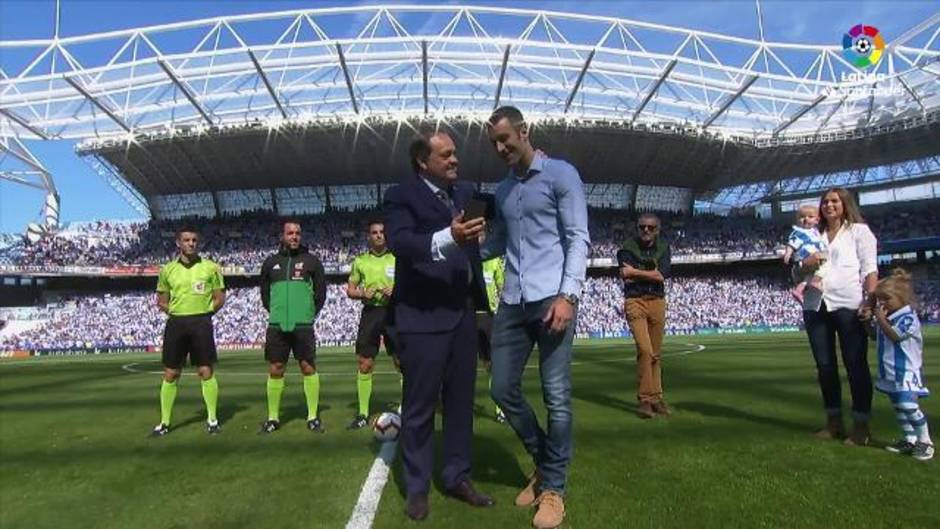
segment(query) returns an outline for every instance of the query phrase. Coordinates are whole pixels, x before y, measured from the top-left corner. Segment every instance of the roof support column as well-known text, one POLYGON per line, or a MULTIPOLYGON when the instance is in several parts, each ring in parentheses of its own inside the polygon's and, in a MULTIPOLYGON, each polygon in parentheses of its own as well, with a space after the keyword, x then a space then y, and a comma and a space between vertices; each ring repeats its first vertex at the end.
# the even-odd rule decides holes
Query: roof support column
POLYGON ((677 64, 678 59, 672 59, 664 69, 660 76, 651 88, 639 106, 635 111, 631 120, 631 124, 635 122, 647 105, 651 100, 677 64))
POLYGON ((336 47, 338 54, 339 62, 344 75, 348 90, 350 99, 355 113, 359 115, 359 107, 355 96, 355 92, 352 79, 346 63, 345 56, 341 44, 337 42, 336 47))

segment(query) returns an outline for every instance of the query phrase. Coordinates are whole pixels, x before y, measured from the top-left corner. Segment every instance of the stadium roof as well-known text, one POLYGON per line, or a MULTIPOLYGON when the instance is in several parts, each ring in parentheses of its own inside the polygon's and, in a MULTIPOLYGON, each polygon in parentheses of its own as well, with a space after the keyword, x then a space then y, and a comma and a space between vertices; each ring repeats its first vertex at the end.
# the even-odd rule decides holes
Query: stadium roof
POLYGON ((705 189, 887 164, 940 154, 940 12, 884 44, 880 59, 867 69, 851 63, 840 46, 775 43, 637 21, 569 13, 489 7, 392 5, 328 8, 224 17, 64 38, 0 42, 0 137, 83 140, 80 152, 98 154, 144 196, 225 189, 394 181, 409 170, 403 152, 412 128, 422 121, 443 124, 462 140, 463 177, 486 182, 504 172, 489 150, 480 124, 498 104, 516 104, 534 124, 540 147, 575 162, 587 181, 675 185, 705 189))

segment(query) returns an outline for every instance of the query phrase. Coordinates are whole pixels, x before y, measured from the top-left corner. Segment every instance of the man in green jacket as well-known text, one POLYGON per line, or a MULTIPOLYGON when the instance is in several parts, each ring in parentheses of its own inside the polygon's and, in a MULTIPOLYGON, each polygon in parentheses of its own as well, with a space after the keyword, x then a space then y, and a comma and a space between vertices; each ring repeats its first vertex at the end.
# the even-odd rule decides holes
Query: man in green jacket
POLYGON ((270 368, 267 386, 268 419, 262 424, 261 433, 271 433, 280 428, 279 415, 281 396, 284 389, 284 376, 286 365, 292 351, 303 375, 303 384, 307 407, 307 426, 310 431, 321 434, 324 430, 318 414, 318 407, 320 383, 315 363, 315 343, 314 322, 326 299, 326 283, 323 265, 317 257, 309 253, 307 248, 301 245, 301 226, 297 220, 285 220, 282 226, 279 251, 265 260, 261 269, 261 294, 263 307, 269 312, 269 323, 266 333, 264 352, 270 368))
POLYGON ((638 416, 645 419, 671 415, 671 410, 664 400, 661 369, 661 352, 666 320, 665 279, 670 276, 671 264, 671 253, 668 243, 660 239, 661 222, 657 215, 647 212, 640 215, 637 221, 637 236, 626 240, 617 255, 625 296, 624 313, 636 345, 637 355, 637 382, 638 416))

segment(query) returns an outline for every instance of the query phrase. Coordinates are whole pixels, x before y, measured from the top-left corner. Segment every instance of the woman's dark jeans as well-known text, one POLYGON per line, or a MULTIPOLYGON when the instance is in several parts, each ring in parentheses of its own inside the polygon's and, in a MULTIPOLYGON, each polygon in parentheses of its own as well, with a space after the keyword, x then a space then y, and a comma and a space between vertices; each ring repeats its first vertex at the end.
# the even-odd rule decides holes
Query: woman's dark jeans
POLYGON ((839 309, 829 312, 823 302, 819 311, 804 311, 803 316, 805 327, 816 364, 818 375, 818 379, 827 415, 841 415, 841 389, 836 352, 836 335, 838 337, 851 391, 853 418, 858 421, 866 421, 870 419, 873 390, 871 375, 867 358, 868 343, 864 325, 858 318, 856 311, 848 309, 839 309))

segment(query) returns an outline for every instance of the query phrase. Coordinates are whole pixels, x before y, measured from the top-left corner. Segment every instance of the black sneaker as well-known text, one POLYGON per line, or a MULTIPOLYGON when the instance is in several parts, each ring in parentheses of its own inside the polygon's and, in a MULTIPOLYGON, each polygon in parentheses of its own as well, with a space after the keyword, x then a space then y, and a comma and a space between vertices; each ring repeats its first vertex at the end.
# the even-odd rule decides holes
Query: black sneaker
POLYGON ((278 420, 268 419, 262 423, 259 433, 263 434, 267 434, 272 433, 280 428, 280 424, 278 420))
POLYGON ((929 460, 933 458, 935 449, 933 445, 928 443, 917 442, 914 446, 911 452, 912 457, 916 459, 921 461, 925 461, 929 460))
POLYGON ((307 421, 307 429, 313 433, 324 433, 325 431, 319 418, 314 418, 307 421))
POLYGON ((168 434, 170 430, 167 424, 160 423, 151 430, 149 437, 153 438, 162 437, 168 434))
POLYGON ((885 447, 885 451, 886 450, 892 453, 900 454, 904 455, 908 455, 912 454, 915 445, 904 438, 901 438, 892 444, 885 447))
POLYGON ((215 423, 211 423, 207 422, 206 425, 206 430, 208 434, 212 435, 216 435, 221 433, 221 428, 220 424, 216 421, 215 423))
POLYGON ((368 425, 367 417, 364 415, 357 415, 353 420, 346 428, 348 430, 356 430, 364 428, 368 425))

